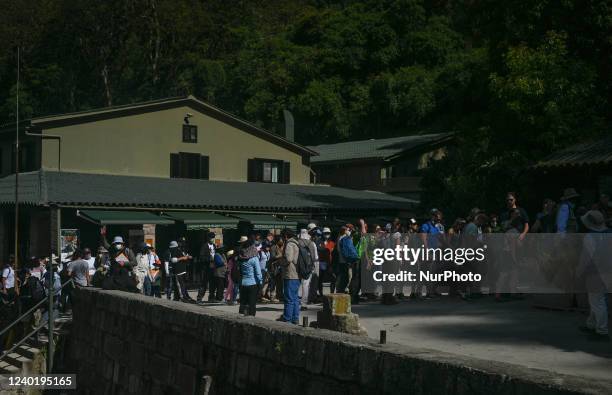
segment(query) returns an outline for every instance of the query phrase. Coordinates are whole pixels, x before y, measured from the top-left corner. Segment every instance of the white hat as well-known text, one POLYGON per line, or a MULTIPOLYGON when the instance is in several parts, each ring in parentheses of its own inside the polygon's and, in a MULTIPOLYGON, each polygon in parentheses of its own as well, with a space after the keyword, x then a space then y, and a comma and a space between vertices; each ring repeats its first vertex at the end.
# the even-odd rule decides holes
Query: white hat
POLYGON ((304 239, 309 239, 310 237, 310 236, 307 229, 300 229, 299 238, 304 239))
POLYGON ((122 237, 120 236, 115 236, 113 240, 112 244, 123 244, 124 242, 122 237))
POLYGON ((604 231, 607 229, 604 217, 602 213, 598 210, 591 210, 584 214, 581 218, 582 224, 590 230, 597 231, 604 231))
POLYGON ((317 227, 318 226, 314 223, 310 223, 307 225, 307 229, 310 230, 311 230, 317 227))
POLYGON ((323 229, 323 233, 331 233, 331 231, 329 227, 324 227, 323 229))
POLYGON ((169 248, 177 248, 178 246, 178 245, 177 241, 171 241, 169 245, 169 248))
POLYGON ((145 245, 147 248, 151 248, 152 247, 149 243, 145 243, 145 245))
POLYGON ((417 224, 417 223, 416 219, 412 218, 410 218, 409 221, 410 224, 417 224))
POLYGON ((239 243, 242 243, 247 241, 248 240, 247 236, 240 236, 239 241, 239 243))

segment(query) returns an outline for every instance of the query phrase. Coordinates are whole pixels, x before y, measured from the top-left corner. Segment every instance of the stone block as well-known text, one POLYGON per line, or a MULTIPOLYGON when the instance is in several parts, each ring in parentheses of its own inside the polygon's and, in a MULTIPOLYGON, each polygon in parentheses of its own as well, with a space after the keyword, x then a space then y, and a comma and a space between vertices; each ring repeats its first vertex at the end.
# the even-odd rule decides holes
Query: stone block
POLYGON ((328 313, 332 315, 341 314, 346 314, 351 313, 351 300, 349 294, 339 293, 333 293, 325 296, 323 300, 323 311, 330 312, 328 313))

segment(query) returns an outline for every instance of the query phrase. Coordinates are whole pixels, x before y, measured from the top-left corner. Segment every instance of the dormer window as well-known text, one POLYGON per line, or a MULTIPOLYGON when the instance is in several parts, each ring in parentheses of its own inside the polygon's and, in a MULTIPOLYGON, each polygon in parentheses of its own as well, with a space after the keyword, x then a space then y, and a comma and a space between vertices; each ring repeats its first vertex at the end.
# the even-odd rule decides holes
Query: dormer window
POLYGON ((182 135, 182 139, 184 143, 197 143, 197 127, 198 126, 194 125, 185 124, 184 126, 183 124, 182 135))

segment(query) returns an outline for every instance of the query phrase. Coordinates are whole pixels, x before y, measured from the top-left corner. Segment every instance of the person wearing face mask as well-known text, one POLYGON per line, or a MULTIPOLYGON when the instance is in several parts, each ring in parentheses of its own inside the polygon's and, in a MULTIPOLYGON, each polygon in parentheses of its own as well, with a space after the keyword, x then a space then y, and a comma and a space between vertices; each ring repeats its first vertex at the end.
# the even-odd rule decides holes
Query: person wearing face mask
POLYGON ((136 265, 136 259, 134 254, 131 249, 126 246, 122 237, 120 236, 115 236, 112 243, 110 245, 106 238, 106 227, 102 227, 101 232, 101 240, 102 244, 108 251, 110 264, 112 269, 114 265, 119 265, 129 270, 136 265))
POLYGON ((96 256, 94 265, 97 270, 100 267, 105 267, 103 268, 107 269, 110 267, 110 263, 108 251, 105 247, 101 246, 98 248, 98 252, 96 256))
POLYGON ((319 274, 318 290, 319 296, 323 297, 323 283, 327 281, 330 283, 330 293, 334 293, 335 289, 336 276, 333 271, 332 264, 332 258, 336 243, 331 238, 331 231, 329 227, 323 227, 322 236, 318 242, 317 246, 319 259, 319 274))
POLYGON ((135 256, 132 250, 126 246, 121 236, 115 236, 112 243, 109 244, 106 238, 106 228, 102 226, 101 233, 101 240, 102 244, 108 251, 108 256, 110 265, 109 274, 105 279, 102 286, 105 289, 115 289, 133 292, 138 292, 138 288, 136 287, 137 281, 132 274, 132 269, 136 264, 135 256))
POLYGON ((187 271, 187 262, 192 258, 188 254, 184 253, 176 241, 172 241, 169 246, 166 260, 171 263, 174 277, 176 281, 176 286, 180 292, 182 302, 195 303, 195 301, 188 295, 186 287, 185 278, 187 271))
MULTIPOLYGON (((212 290, 215 285, 215 279, 214 274, 215 266, 214 259, 216 251, 215 237, 215 233, 211 232, 207 232, 207 242, 200 248, 200 252, 198 262, 200 266, 198 281, 199 284, 197 297, 196 299, 197 303, 201 303, 207 290, 212 290)), ((213 296, 211 298, 211 292, 209 292, 209 301, 211 302, 215 301, 213 296)))

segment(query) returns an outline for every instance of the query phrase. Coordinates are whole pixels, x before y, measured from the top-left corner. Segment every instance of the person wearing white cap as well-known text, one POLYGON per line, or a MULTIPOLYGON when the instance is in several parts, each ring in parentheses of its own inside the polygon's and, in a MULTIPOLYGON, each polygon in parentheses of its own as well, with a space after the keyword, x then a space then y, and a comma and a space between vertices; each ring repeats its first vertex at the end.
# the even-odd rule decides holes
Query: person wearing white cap
POLYGON ((585 278, 590 312, 585 326, 578 328, 582 331, 588 333, 590 340, 610 342, 608 323, 607 288, 611 285, 604 282, 603 278, 609 278, 610 270, 610 238, 603 214, 597 210, 590 210, 584 215, 580 217, 582 223, 589 233, 584 237, 579 266, 576 271, 578 276, 585 278))
POLYGON ((173 283, 173 287, 175 294, 175 300, 181 299, 183 302, 194 303, 196 301, 192 299, 187 292, 185 281, 185 276, 187 272, 187 263, 192 257, 184 253, 176 241, 172 241, 169 246, 169 248, 166 261, 170 263, 171 270, 170 273, 175 281, 173 283))
POLYGON ((116 265, 130 269, 136 265, 136 259, 134 254, 130 248, 126 247, 123 238, 120 236, 115 236, 112 243, 110 245, 106 238, 106 226, 102 227, 100 232, 102 245, 108 250, 111 266, 116 265))
POLYGON ((334 293, 336 277, 332 268, 332 258, 335 247, 335 243, 331 238, 331 229, 328 227, 324 227, 322 233, 322 238, 317 251, 319 259, 319 274, 318 291, 320 296, 323 296, 323 283, 327 281, 330 283, 330 293, 334 293))
POLYGON ((138 288, 144 294, 148 296, 153 296, 153 285, 157 279, 157 270, 160 265, 160 261, 151 245, 143 242, 141 246, 141 250, 136 257, 137 264, 134 269, 134 273, 138 280, 139 281, 138 288))

